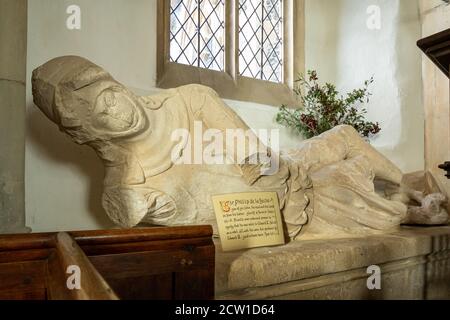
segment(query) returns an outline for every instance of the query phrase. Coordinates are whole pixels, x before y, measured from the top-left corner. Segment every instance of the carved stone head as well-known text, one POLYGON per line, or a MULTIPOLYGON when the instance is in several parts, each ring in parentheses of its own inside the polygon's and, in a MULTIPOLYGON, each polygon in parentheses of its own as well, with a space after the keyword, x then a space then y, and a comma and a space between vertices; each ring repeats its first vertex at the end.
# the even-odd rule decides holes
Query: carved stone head
MULTIPOLYGON (((133 227, 142 222, 157 224, 163 224, 176 214, 176 206, 171 198, 162 192, 146 184, 146 174, 134 149, 137 135, 148 131, 150 124, 149 116, 143 109, 157 110, 161 105, 161 101, 146 100, 137 96, 115 80, 105 70, 84 58, 73 56, 54 58, 35 70, 32 76, 32 86, 34 102, 50 120, 56 124, 78 144, 89 144, 106 164, 104 190, 102 198, 103 207, 113 222, 124 227, 133 227)), ((149 168, 147 175, 158 174, 171 166, 170 157, 164 157, 164 152, 151 152, 154 150, 163 151, 159 137, 165 135, 165 131, 161 130, 155 139, 150 139, 150 134, 143 135, 147 139, 143 139, 146 149, 144 160, 149 168)), ((164 144, 168 154, 172 147, 168 142, 164 144)), ((167 113, 169 119, 175 119, 171 114, 167 113)))
POLYGON ((61 130, 70 135, 77 143, 82 144, 97 141, 106 141, 116 138, 122 138, 134 135, 144 130, 148 124, 141 102, 137 97, 102 68, 83 58, 75 56, 67 56, 54 59, 34 70, 32 77, 32 83, 34 102, 46 115, 50 119, 59 126, 61 130))

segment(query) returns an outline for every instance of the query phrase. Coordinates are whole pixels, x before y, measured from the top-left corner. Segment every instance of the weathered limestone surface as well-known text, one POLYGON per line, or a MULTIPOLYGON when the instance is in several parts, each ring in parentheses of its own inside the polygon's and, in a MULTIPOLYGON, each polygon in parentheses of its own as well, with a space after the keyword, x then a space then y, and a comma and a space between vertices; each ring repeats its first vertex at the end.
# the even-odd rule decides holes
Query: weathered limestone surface
POLYGON ((263 248, 231 253, 223 253, 218 245, 216 255, 216 298, 221 299, 450 299, 450 227, 419 228, 415 227, 403 227, 397 232, 383 235, 335 240, 297 241, 281 247, 263 248), (381 269, 381 290, 368 290, 367 285, 367 267, 377 264, 381 269))
POLYGON ((28 231, 25 227, 24 192, 24 167, 25 145, 25 96, 26 60, 27 0, 0 0, 0 233, 14 233, 28 231))

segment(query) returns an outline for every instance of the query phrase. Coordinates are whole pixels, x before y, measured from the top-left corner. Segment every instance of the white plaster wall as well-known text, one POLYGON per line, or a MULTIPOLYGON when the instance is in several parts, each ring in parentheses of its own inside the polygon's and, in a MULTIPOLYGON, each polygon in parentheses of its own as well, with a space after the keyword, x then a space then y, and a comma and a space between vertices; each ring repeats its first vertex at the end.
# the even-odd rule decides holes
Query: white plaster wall
POLYGON ((362 86, 363 82, 373 76, 375 80, 371 90, 373 95, 368 106, 368 119, 381 123, 382 131, 371 143, 392 160, 406 173, 424 169, 424 114, 422 102, 421 67, 421 52, 416 46, 416 41, 421 38, 421 28, 419 12, 419 4, 417 0, 306 0, 306 61, 307 69, 317 69, 321 79, 337 84, 338 88, 344 92, 362 86), (366 23, 369 17, 366 9, 371 5, 377 5, 381 10, 381 30, 370 30, 366 23))
MULTIPOLYGON (((100 206, 103 172, 100 162, 89 148, 75 145, 51 124, 32 103, 30 79, 32 70, 53 57, 70 54, 81 55, 103 66, 118 80, 141 94, 155 93, 156 63, 156 0, 29 0, 27 88, 27 130, 26 153, 26 211, 27 223, 35 232, 44 231, 109 228, 113 227, 100 206), (65 26, 67 5, 78 4, 82 10, 82 29, 78 31, 68 31, 65 26)), ((393 52, 399 50, 411 50, 414 57, 415 51, 410 44, 396 44, 404 31, 394 28, 382 35, 372 35, 373 42, 364 40, 368 35, 359 29, 365 27, 365 20, 347 12, 352 4, 362 11, 363 19, 365 10, 358 2, 369 2, 364 0, 307 0, 307 52, 308 66, 318 69, 326 79, 349 87, 358 86, 363 79, 373 74, 377 77, 370 117, 384 124, 385 130, 376 144, 405 170, 420 169, 423 156, 423 124, 413 117, 420 117, 420 89, 415 88, 415 79, 420 76, 420 61, 417 71, 414 63, 403 65, 404 61, 393 52), (406 125, 405 121, 412 121, 404 111, 411 111, 413 119, 412 125, 406 125), (407 130, 410 126, 417 126, 418 133, 407 130), (405 97, 411 95, 412 105, 405 97), (410 137, 413 141, 404 141, 404 137, 410 137), (347 66, 352 60, 355 65, 347 66)), ((277 109, 269 106, 226 100, 228 104, 253 128, 280 128, 273 122, 277 109)), ((280 137, 282 148, 292 148, 302 140, 293 135, 286 129, 281 128, 280 137)), ((388 8, 397 10, 384 17, 402 25, 397 15, 399 8, 390 4, 399 0, 378 1, 388 8)), ((413 44, 417 36, 413 31, 410 37, 413 44)), ((415 16, 408 17, 412 22, 415 27, 415 16)), ((416 0, 403 0, 412 3, 416 0)))
POLYGON ((30 79, 32 70, 53 57, 71 54, 80 55, 97 62, 107 69, 120 81, 134 87, 149 88, 154 86, 156 75, 155 55, 156 37, 156 0, 29 0, 28 47, 28 57, 27 76, 28 80, 27 99, 26 181, 26 210, 27 224, 35 231, 86 229, 106 228, 113 226, 106 217, 100 204, 103 169, 95 154, 89 148, 76 145, 63 135, 32 103, 30 79), (82 30, 70 31, 66 28, 66 8, 74 3, 81 6, 82 30))

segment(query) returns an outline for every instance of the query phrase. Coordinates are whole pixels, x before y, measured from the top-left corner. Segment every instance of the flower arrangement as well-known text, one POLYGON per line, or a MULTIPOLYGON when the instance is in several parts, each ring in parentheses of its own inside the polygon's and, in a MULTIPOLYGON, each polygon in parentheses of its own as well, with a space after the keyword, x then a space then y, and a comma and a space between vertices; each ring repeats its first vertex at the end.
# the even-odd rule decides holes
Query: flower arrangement
POLYGON ((307 72, 307 78, 303 74, 296 82, 296 87, 293 91, 298 98, 303 109, 290 109, 284 104, 280 109, 276 119, 278 123, 290 128, 307 138, 311 138, 329 130, 336 126, 345 124, 352 126, 359 132, 362 137, 369 137, 378 134, 381 130, 379 124, 367 121, 365 118, 367 111, 362 105, 369 102, 370 95, 369 86, 374 82, 373 77, 364 82, 364 87, 351 91, 344 96, 340 95, 335 86, 329 83, 320 86, 317 71, 312 70, 307 72))

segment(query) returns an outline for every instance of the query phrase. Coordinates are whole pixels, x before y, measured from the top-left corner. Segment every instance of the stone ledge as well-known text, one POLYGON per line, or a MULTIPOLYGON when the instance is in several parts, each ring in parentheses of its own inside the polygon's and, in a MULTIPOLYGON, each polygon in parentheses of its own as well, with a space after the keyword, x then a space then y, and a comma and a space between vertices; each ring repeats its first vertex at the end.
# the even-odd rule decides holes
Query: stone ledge
POLYGON ((365 299, 369 298, 382 299, 417 299, 450 298, 450 227, 425 228, 403 227, 398 232, 361 238, 305 241, 297 241, 281 247, 261 248, 238 252, 228 253, 221 252, 219 243, 216 255, 216 298, 221 299, 273 299, 277 298, 298 299, 365 299), (368 291, 366 283, 368 277, 367 267, 373 265, 381 266, 383 288, 379 291, 368 291))

